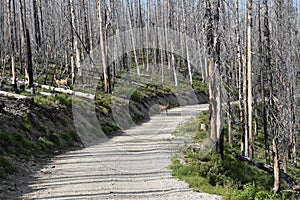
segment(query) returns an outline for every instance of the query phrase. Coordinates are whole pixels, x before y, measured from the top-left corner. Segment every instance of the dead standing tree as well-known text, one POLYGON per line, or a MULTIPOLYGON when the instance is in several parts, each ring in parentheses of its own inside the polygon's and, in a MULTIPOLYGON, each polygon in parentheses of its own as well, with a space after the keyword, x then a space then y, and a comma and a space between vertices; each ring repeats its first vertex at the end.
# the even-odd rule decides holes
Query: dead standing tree
POLYGON ((219 12, 220 6, 220 0, 209 1, 211 0, 206 0, 206 15, 208 22, 207 29, 206 29, 208 49, 209 63, 209 91, 210 107, 209 105, 210 111, 210 135, 213 147, 214 145, 217 152, 223 156, 223 142, 224 132, 222 114, 222 105, 221 88, 221 84, 220 53, 219 22, 220 16, 219 12))
POLYGON ((15 89, 17 88, 16 77, 15 59, 15 47, 13 25, 11 13, 11 0, 7 0, 7 20, 9 36, 10 46, 10 58, 11 64, 12 80, 12 84, 15 89))

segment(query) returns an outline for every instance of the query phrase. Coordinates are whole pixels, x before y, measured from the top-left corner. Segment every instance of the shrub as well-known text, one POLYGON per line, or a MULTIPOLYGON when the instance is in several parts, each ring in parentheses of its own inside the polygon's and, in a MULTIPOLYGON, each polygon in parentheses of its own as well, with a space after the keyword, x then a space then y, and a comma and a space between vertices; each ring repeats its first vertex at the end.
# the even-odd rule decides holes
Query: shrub
POLYGON ((21 129, 25 131, 30 131, 31 129, 31 124, 28 118, 25 118, 21 124, 21 129))
POLYGON ((13 171, 13 167, 11 163, 6 157, 2 156, 0 158, 0 173, 1 171, 5 173, 9 173, 9 172, 13 171))
POLYGON ((61 134, 61 136, 64 140, 68 146, 72 146, 73 144, 73 140, 72 136, 68 133, 65 133, 61 134))
POLYGON ((53 133, 50 133, 48 137, 49 141, 50 141, 57 146, 60 146, 60 140, 57 134, 53 133))

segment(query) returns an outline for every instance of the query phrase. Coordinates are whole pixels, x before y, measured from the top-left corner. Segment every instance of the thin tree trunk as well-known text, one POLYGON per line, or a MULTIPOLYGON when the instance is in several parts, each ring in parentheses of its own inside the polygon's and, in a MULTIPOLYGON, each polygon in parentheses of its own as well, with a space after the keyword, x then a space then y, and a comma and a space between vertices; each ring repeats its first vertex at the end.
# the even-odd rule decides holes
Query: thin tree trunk
POLYGON ((135 46, 135 39, 134 37, 132 28, 133 28, 131 20, 132 20, 130 13, 130 11, 129 0, 126 0, 127 10, 128 19, 129 27, 131 34, 131 39, 133 50, 135 62, 137 72, 137 76, 140 77, 140 70, 138 61, 137 52, 135 46))
MULTIPOLYGON (((177 71, 176 72, 175 61, 176 63, 174 53, 171 53, 171 62, 174 79, 174 82, 176 87, 178 86, 177 71)), ((172 41, 171 44, 171 51, 174 52, 174 49, 172 41)))
MULTIPOLYGON (((88 26, 89 42, 89 52, 91 57, 93 58, 93 47, 94 49, 93 40, 93 31, 92 18, 91 14, 89 14, 88 21, 88 26)), ((90 1, 92 0, 88 0, 88 13, 91 13, 90 9, 91 7, 91 3, 90 1)))
MULTIPOLYGON (((76 66, 78 70, 78 76, 81 77, 82 75, 81 69, 80 56, 80 51, 78 43, 78 39, 79 35, 77 34, 73 34, 72 40, 73 45, 72 54, 76 53, 75 54, 76 62, 76 66)), ((73 0, 70 0, 70 4, 71 14, 71 28, 73 33, 77 31, 77 20, 75 14, 74 4, 73 0)), ((72 85, 76 84, 75 83, 75 72, 74 65, 73 63, 72 78, 72 85)), ((73 56, 73 61, 74 59, 74 54, 73 56)))
MULTIPOLYGON (((269 20, 268 1, 269 0, 264 0, 263 3, 264 24, 264 35, 266 42, 266 54, 265 63, 264 61, 267 70, 270 70, 271 68, 270 48, 270 39, 269 20)), ((265 144, 266 154, 266 164, 270 164, 270 154, 269 139, 267 123, 268 123, 267 117, 267 113, 266 108, 267 110, 266 103, 265 95, 264 88, 265 88, 264 83, 263 75, 264 73, 262 69, 261 72, 262 91, 263 105, 263 113, 264 133, 265 144)), ((269 71, 266 73, 270 73, 269 71)))
POLYGON ((254 140, 253 131, 252 125, 253 127, 253 108, 252 103, 253 105, 252 88, 252 12, 253 0, 248 0, 248 6, 247 4, 248 10, 248 17, 247 40, 247 65, 248 85, 248 123, 249 129, 248 127, 249 139, 249 157, 253 159, 254 155, 254 151, 253 144, 254 140))
POLYGON ((276 140, 276 135, 273 135, 273 141, 272 139, 273 146, 274 166, 273 165, 274 169, 274 189, 273 187, 274 192, 278 192, 279 191, 280 183, 280 175, 279 158, 278 145, 276 140))
POLYGON ((22 0, 19 0, 19 4, 20 20, 20 59, 19 57, 20 61, 20 74, 24 73, 23 72, 23 57, 24 49, 23 49, 25 45, 24 46, 25 42, 26 34, 26 29, 24 25, 24 20, 25 22, 24 18, 23 5, 22 0))
POLYGON ((12 84, 15 89, 17 88, 16 79, 15 59, 15 55, 14 40, 14 36, 12 20, 11 13, 11 0, 7 0, 7 17, 8 27, 10 43, 10 49, 11 67, 12 75, 13 79, 12 80, 12 84))
POLYGON ((105 25, 102 16, 102 0, 98 0, 98 13, 100 29, 100 46, 102 59, 103 71, 103 84, 105 93, 110 93, 109 82, 108 83, 107 62, 107 56, 106 51, 104 38, 104 34, 103 27, 105 27, 105 25))
POLYGON ((33 83, 33 73, 32 66, 33 68, 32 59, 31 45, 29 31, 30 30, 26 29, 26 61, 28 77, 28 87, 31 88, 32 88, 32 93, 36 93, 34 92, 33 83))
POLYGON ((86 0, 82 0, 82 4, 83 16, 84 38, 84 42, 86 49, 87 53, 90 54, 90 40, 89 33, 88 28, 89 30, 88 23, 87 9, 86 6, 86 0))
POLYGON ((235 4, 236 26, 235 30, 237 45, 237 60, 239 75, 239 100, 240 120, 240 125, 242 134, 241 141, 241 154, 244 155, 245 155, 245 115, 243 103, 244 98, 243 87, 244 76, 243 71, 243 65, 241 53, 241 41, 239 28, 240 24, 239 15, 239 0, 236 0, 235 4))
POLYGON ((74 84, 75 78, 75 60, 74 53, 75 55, 74 48, 74 20, 72 19, 73 15, 72 13, 74 12, 73 9, 73 5, 72 7, 73 1, 74 0, 70 0, 68 1, 69 15, 71 20, 70 21, 70 33, 71 41, 70 39, 71 47, 70 54, 71 76, 72 84, 74 84))
POLYGON ((183 36, 184 48, 186 55, 188 69, 189 79, 190 84, 193 88, 193 80, 191 66, 189 55, 188 45, 187 42, 188 42, 186 37, 187 35, 187 24, 186 13, 185 8, 186 10, 185 0, 181 0, 182 8, 182 13, 183 17, 182 15, 183 23, 183 36))
POLYGON ((245 152, 245 156, 248 157, 249 157, 249 137, 248 114, 248 92, 247 88, 248 84, 247 67, 247 56, 244 56, 243 54, 243 97, 244 115, 244 130, 245 130, 244 134, 244 138, 245 144, 244 143, 245 152))
POLYGON ((41 34, 39 21, 38 10, 37 0, 33 0, 32 3, 33 1, 33 6, 34 18, 34 22, 35 34, 35 38, 38 50, 40 50, 41 44, 41 34))

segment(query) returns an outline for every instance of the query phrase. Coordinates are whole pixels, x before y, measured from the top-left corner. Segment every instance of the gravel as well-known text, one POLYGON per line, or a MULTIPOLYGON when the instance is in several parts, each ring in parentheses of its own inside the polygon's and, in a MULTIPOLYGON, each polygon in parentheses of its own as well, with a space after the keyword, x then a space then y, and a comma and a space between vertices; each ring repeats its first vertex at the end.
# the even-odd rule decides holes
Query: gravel
POLYGON ((171 157, 175 154, 177 149, 185 142, 184 138, 175 138, 171 133, 175 130, 177 126, 203 110, 207 109, 208 105, 199 105, 195 106, 187 106, 170 110, 167 117, 163 111, 160 115, 153 116, 149 122, 143 124, 124 131, 124 134, 117 136, 105 143, 103 143, 79 150, 73 151, 57 156, 50 162, 34 174, 28 185, 29 190, 21 196, 21 199, 119 199, 186 199, 190 200, 197 199, 221 199, 221 197, 204 193, 197 193, 192 191, 185 182, 180 181, 172 177, 170 168, 168 168, 171 163, 171 157))

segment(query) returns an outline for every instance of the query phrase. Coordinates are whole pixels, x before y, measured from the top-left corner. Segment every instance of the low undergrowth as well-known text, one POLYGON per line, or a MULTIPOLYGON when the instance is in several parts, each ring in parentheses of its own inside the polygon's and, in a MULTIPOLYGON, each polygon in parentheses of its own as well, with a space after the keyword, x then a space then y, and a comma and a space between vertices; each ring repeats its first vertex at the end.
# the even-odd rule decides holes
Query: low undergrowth
MULTIPOLYGON (((200 191, 212 194, 216 194, 221 196, 225 199, 247 200, 251 199, 255 200, 274 199, 296 199, 293 193, 285 191, 284 185, 280 194, 274 194, 272 190, 273 184, 273 177, 265 172, 236 159, 234 152, 240 151, 236 148, 225 144, 224 160, 210 147, 210 140, 207 131, 200 131, 200 125, 203 123, 208 125, 208 113, 204 112, 199 116, 180 126, 174 134, 177 136, 184 136, 191 139, 189 143, 180 149, 178 154, 173 159, 171 167, 173 176, 188 183, 191 188, 195 191, 200 191)), ((264 151, 262 146, 257 151, 259 152, 264 151)), ((256 141, 260 143, 264 141, 256 141)))
POLYGON ((5 179, 8 175, 17 171, 19 166, 14 166, 15 163, 22 160, 26 162, 30 160, 33 157, 43 157, 47 156, 64 149, 75 146, 78 142, 79 138, 76 132, 72 131, 67 132, 59 134, 54 133, 44 134, 46 135, 35 140, 31 139, 20 133, 7 133, 1 130, 0 131, 0 179, 5 179))

